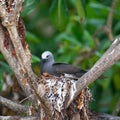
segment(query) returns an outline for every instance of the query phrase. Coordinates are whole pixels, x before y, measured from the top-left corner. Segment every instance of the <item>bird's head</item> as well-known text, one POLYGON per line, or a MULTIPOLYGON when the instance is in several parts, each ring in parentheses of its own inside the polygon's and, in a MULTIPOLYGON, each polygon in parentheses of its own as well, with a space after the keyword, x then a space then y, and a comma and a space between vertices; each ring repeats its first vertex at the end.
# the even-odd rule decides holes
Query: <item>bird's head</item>
POLYGON ((53 54, 49 51, 44 51, 46 52, 43 52, 41 56, 42 60, 49 62, 47 61, 51 62, 54 62, 54 58, 53 54))

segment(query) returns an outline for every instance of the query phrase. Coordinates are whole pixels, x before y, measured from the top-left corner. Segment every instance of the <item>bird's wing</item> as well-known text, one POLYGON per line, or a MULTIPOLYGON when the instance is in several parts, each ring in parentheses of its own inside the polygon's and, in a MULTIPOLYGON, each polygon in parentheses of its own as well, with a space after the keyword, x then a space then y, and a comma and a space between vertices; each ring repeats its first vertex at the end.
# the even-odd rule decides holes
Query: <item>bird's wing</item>
POLYGON ((81 70, 81 69, 69 64, 63 63, 54 63, 53 66, 54 70, 58 73, 62 73, 60 74, 65 73, 70 74, 83 73, 83 75, 86 71, 85 70, 81 70))

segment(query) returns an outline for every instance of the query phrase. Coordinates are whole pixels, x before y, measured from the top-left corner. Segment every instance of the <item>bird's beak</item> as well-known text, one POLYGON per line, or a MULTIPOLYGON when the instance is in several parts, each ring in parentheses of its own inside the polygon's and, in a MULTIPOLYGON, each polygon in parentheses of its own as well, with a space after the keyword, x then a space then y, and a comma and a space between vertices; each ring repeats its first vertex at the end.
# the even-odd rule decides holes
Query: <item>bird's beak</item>
POLYGON ((47 60, 45 59, 41 59, 42 62, 45 62, 47 60))

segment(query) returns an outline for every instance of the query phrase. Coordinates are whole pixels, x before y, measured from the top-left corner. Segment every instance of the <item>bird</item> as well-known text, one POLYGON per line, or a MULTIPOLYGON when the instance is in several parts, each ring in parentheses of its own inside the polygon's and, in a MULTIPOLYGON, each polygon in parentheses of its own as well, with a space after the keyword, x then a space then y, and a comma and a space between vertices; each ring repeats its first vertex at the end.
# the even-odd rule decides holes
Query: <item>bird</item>
POLYGON ((46 73, 50 74, 51 75, 57 76, 59 77, 64 74, 72 75, 78 78, 79 77, 80 77, 88 71, 86 71, 84 70, 74 66, 70 64, 64 63, 55 62, 53 54, 49 51, 46 51, 42 53, 41 57, 40 68, 41 74, 46 73))

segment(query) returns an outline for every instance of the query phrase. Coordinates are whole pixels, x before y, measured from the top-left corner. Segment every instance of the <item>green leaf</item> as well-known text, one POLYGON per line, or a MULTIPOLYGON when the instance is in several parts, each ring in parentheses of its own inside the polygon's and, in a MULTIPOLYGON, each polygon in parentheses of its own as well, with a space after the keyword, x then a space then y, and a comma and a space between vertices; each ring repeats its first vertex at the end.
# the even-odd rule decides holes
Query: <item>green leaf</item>
POLYGON ((39 43, 40 42, 40 38, 39 38, 32 33, 27 31, 26 34, 26 39, 31 42, 34 43, 39 43))
POLYGON ((56 37, 56 42, 65 41, 67 41, 74 45, 81 46, 81 44, 74 36, 62 33, 61 35, 60 33, 60 35, 56 37))
POLYGON ((80 18, 80 21, 81 23, 85 21, 85 12, 83 7, 82 0, 76 0, 75 3, 78 14, 80 18))
POLYGON ((120 75, 119 74, 115 74, 114 76, 114 80, 113 81, 116 89, 119 90, 120 90, 120 84, 119 86, 120 82, 120 75))
POLYGON ((66 27, 69 20, 69 13, 67 8, 65 4, 65 1, 63 0, 53 0, 52 7, 51 5, 50 12, 50 18, 52 23, 55 27, 56 29, 60 30, 64 30, 66 27))
POLYGON ((32 57, 31 62, 34 63, 41 61, 40 60, 40 58, 36 57, 38 56, 32 55, 32 57))
POLYGON ((118 91, 114 93, 116 94, 114 95, 113 95, 111 104, 110 108, 112 112, 115 108, 116 104, 117 104, 120 97, 120 91, 118 91))
POLYGON ((84 36, 86 41, 87 39, 87 42, 86 42, 89 46, 94 47, 95 45, 95 43, 93 39, 91 34, 88 32, 90 31, 84 30, 84 36))
POLYGON ((38 4, 40 0, 25 0, 24 5, 24 10, 23 8, 22 16, 25 16, 29 14, 35 9, 38 4))
POLYGON ((6 62, 0 61, 0 67, 1 65, 0 69, 0 73, 1 72, 5 71, 10 72, 10 66, 9 68, 8 64, 4 63, 6 62))
POLYGON ((110 7, 106 7, 108 6, 101 4, 103 3, 98 3, 92 2, 91 1, 90 6, 97 9, 109 11, 110 9, 110 7))
POLYGON ((2 73, 0 73, 0 91, 2 89, 3 81, 2 82, 3 77, 2 79, 2 73))

